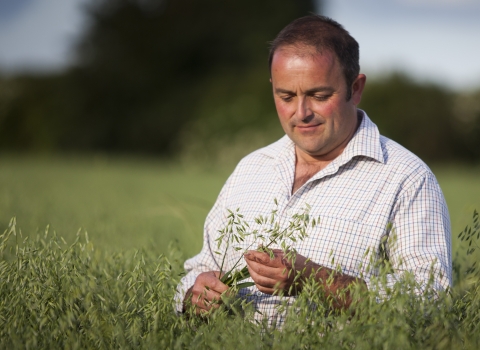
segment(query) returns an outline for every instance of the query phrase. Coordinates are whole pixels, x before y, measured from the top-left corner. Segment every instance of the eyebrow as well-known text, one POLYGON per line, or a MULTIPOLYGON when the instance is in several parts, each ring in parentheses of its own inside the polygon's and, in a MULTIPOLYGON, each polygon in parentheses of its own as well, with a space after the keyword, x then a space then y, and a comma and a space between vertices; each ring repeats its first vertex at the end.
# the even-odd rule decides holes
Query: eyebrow
MULTIPOLYGON (((315 87, 310 89, 306 91, 306 94, 309 95, 320 92, 333 92, 334 90, 333 88, 329 87, 319 86, 321 87, 315 87)), ((292 91, 285 89, 280 88, 276 88, 275 91, 275 93, 295 94, 292 91)))

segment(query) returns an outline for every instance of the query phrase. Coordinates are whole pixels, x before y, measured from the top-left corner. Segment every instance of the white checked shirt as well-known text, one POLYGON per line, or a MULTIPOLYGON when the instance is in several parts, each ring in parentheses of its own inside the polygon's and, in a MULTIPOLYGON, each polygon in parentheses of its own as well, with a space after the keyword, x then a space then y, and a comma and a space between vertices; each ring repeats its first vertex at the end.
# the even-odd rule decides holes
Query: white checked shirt
MULTIPOLYGON (((184 294, 194 283, 200 272, 220 270, 222 255, 216 255, 218 231, 226 226, 228 211, 239 209, 252 230, 259 227, 253 219, 261 215, 269 215, 274 208, 276 198, 279 218, 286 226, 293 214, 300 213, 306 204, 311 205, 310 215, 321 220, 309 233, 308 238, 295 244, 298 253, 309 258, 319 265, 333 269, 340 267, 345 274, 363 278, 369 288, 373 288, 370 281, 376 270, 366 271, 368 250, 378 253, 382 239, 392 232, 397 233, 396 248, 389 251, 389 259, 395 270, 387 283, 392 285, 404 271, 411 271, 420 283, 427 284, 431 268, 435 272, 433 286, 439 291, 451 285, 451 239, 449 215, 442 192, 432 172, 419 158, 395 142, 380 135, 376 126, 363 111, 358 110, 363 116, 360 126, 342 154, 315 175, 292 195, 291 191, 294 179, 295 163, 295 145, 286 135, 278 141, 247 156, 241 161, 224 186, 214 206, 207 217, 204 230, 204 244, 200 253, 185 262, 186 276, 181 280, 176 297, 177 311, 181 313, 184 294), (393 224, 393 230, 388 230, 389 223, 393 224)), ((268 317, 270 322, 283 323, 283 315, 277 313, 275 306, 280 302, 279 297, 261 293, 254 286, 240 290, 239 296, 253 302, 256 309, 261 312, 256 318, 268 317)), ((228 271, 243 253, 230 248, 226 258, 224 271, 228 271)), ((247 241, 241 246, 245 248, 252 242, 247 241)))

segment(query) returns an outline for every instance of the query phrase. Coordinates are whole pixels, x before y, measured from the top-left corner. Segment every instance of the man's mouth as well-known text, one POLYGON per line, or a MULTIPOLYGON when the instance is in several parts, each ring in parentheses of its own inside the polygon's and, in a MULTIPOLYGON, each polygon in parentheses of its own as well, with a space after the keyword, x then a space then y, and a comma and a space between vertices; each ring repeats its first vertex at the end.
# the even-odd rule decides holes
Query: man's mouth
POLYGON ((323 124, 321 123, 314 123, 316 124, 302 125, 298 125, 295 127, 299 129, 299 131, 301 131, 306 132, 314 130, 321 125, 323 124))

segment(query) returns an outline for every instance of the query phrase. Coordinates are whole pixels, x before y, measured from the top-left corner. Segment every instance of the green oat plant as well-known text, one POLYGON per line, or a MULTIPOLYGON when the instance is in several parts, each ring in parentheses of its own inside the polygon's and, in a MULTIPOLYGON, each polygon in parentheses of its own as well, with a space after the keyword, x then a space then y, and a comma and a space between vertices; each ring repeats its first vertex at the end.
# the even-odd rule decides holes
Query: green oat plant
MULTIPOLYGON (((172 246, 168 255, 160 255, 150 248, 138 251, 109 252, 95 246, 81 231, 74 242, 67 243, 49 230, 27 238, 21 235, 14 220, 0 237, 0 349, 226 349, 239 347, 259 349, 480 349, 480 282, 477 269, 465 258, 474 256, 470 247, 478 247, 480 230, 477 212, 461 237, 469 248, 454 258, 460 267, 462 283, 457 283, 449 292, 437 293, 431 286, 423 289, 419 296, 416 281, 408 276, 386 291, 388 296, 380 298, 376 290, 355 291, 354 300, 349 310, 339 313, 332 312, 325 300, 323 287, 311 279, 304 282, 302 290, 288 309, 285 322, 281 328, 269 326, 267 321, 254 322, 254 310, 247 304, 244 313, 232 313, 223 305, 207 318, 178 316, 174 311, 174 297, 181 274, 183 260, 172 246)), ((378 282, 381 286, 384 275, 387 271, 379 271, 378 282)))
MULTIPOLYGON (((222 230, 219 230, 220 236, 216 239, 217 245, 217 249, 214 254, 223 255, 220 270, 221 280, 224 284, 237 290, 255 285, 253 282, 241 282, 250 277, 247 266, 239 269, 244 254, 254 246, 259 251, 268 253, 273 260, 274 253, 270 246, 280 246, 284 254, 285 259, 294 265, 297 252, 292 244, 307 237, 309 228, 313 228, 319 221, 319 219, 311 218, 309 213, 311 208, 307 203, 300 213, 295 214, 291 217, 287 226, 283 228, 281 224, 277 209, 272 210, 269 216, 264 216, 260 215, 253 220, 261 227, 250 231, 250 224, 246 221, 238 208, 234 211, 228 209, 227 224, 222 230), (230 270, 224 271, 225 260, 229 249, 243 252, 230 270), (238 246, 248 239, 252 242, 245 248, 238 246)), ((291 287, 293 289, 300 275, 298 272, 291 287)), ((274 199, 275 206, 279 206, 277 200, 274 199)), ((293 269, 288 272, 293 274, 293 269)))
POLYGON ((12 219, 7 230, 0 237, 0 349, 86 349, 137 348, 147 344, 156 348, 164 348, 179 334, 171 331, 171 326, 176 324, 177 317, 172 311, 173 292, 178 281, 181 267, 178 251, 172 248, 172 253, 169 257, 149 251, 132 251, 120 253, 107 253, 96 249, 86 233, 77 232, 76 240, 69 244, 48 229, 32 238, 23 236, 16 226, 16 220, 12 219), (148 338, 155 333, 158 341, 148 338))

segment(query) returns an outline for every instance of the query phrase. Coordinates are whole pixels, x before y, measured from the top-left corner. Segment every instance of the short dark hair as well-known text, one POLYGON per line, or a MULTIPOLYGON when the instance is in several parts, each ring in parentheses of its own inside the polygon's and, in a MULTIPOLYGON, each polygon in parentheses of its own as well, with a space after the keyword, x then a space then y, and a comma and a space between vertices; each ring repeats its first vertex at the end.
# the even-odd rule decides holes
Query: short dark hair
POLYGON ((351 86, 358 75, 360 70, 359 59, 359 46, 356 40, 339 23, 328 17, 317 15, 309 15, 295 20, 285 27, 270 44, 269 63, 270 71, 275 51, 282 47, 289 46, 304 46, 313 48, 316 52, 320 53, 328 49, 336 55, 342 67, 347 86, 347 100, 351 99, 351 86))

